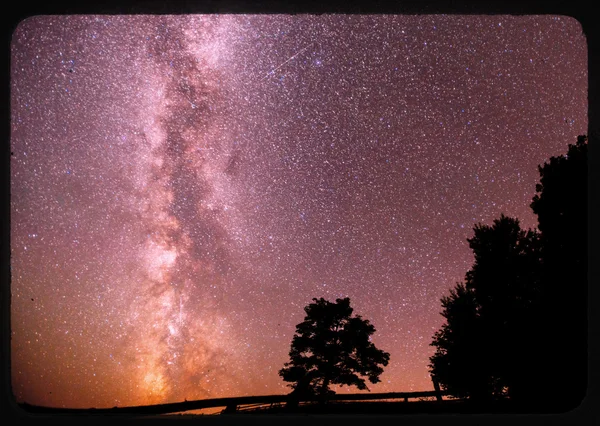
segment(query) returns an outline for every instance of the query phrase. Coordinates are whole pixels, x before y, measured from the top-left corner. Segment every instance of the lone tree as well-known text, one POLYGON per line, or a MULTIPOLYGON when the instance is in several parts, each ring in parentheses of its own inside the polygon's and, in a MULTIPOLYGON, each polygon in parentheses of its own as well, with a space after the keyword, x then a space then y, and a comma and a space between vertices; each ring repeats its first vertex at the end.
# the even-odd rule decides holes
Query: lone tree
POLYGON ((362 376, 366 376, 371 383, 378 383, 380 374, 389 361, 389 354, 379 349, 370 341, 370 337, 376 330, 370 322, 357 315, 353 317, 349 298, 337 299, 334 304, 322 298, 316 299, 305 308, 306 316, 303 322, 298 324, 291 344, 290 359, 279 372, 284 381, 291 382, 290 387, 294 389, 293 394, 305 396, 315 395, 322 396, 333 392, 329 390, 329 385, 342 385, 355 386, 362 390, 368 389, 362 376))

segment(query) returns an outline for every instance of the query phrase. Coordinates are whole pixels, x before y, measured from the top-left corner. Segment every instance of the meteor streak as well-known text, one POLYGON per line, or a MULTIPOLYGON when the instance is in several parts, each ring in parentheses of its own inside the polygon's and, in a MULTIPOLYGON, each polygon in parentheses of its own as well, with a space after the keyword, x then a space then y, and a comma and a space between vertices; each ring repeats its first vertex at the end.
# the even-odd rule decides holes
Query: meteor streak
POLYGON ((307 49, 315 43, 313 42, 308 45, 304 48, 299 51, 289 58, 284 62, 272 70, 267 73, 260 81, 262 81, 270 76, 274 74, 275 70, 276 71, 290 61, 307 49))

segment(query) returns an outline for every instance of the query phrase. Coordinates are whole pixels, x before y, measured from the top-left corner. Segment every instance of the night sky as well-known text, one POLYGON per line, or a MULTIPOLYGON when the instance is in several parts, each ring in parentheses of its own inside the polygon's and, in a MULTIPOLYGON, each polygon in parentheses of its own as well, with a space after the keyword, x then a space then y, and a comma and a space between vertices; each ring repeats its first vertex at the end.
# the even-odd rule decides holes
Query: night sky
POLYGON ((281 394, 291 391, 276 373, 286 363, 293 333, 311 299, 349 297, 356 313, 370 320, 377 329, 372 341, 392 356, 373 392, 433 390, 427 367, 433 333, 442 325, 440 300, 473 264, 467 241, 476 222, 489 224, 502 213, 519 218, 524 227, 535 227, 536 219, 529 207, 539 177, 537 166, 587 132, 587 46, 578 21, 567 17, 537 16, 184 15, 180 16, 37 16, 21 23, 12 39, 11 90, 11 172, 12 384, 17 400, 33 404, 73 407, 111 407, 229 396, 281 394))

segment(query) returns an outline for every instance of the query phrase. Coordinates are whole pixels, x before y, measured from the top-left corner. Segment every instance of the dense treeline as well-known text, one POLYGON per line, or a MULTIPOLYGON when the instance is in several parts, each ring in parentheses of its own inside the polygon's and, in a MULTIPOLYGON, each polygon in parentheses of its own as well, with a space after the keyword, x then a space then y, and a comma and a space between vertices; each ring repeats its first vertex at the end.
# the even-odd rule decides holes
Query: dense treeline
POLYGON ((531 207, 538 218, 538 230, 522 230, 517 219, 501 215, 491 226, 478 224, 474 228, 474 236, 468 240, 475 257, 473 266, 466 274, 464 282, 458 283, 442 301, 442 314, 447 322, 434 335, 432 344, 437 350, 430 360, 431 377, 454 396, 482 401, 508 397, 517 401, 545 404, 554 410, 565 410, 576 407, 585 396, 587 381, 587 241, 588 218, 587 209, 587 137, 579 136, 576 144, 569 146, 567 154, 553 158, 539 168, 540 180, 531 207))

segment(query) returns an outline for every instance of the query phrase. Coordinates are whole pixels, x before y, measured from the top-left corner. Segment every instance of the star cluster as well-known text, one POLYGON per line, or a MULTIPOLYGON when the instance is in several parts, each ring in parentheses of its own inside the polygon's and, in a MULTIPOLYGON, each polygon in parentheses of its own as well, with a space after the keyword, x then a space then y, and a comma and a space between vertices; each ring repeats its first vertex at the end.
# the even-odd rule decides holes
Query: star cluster
POLYGON ((209 397, 275 394, 289 391, 276 373, 285 363, 294 329, 312 298, 350 297, 355 311, 375 324, 374 343, 391 354, 391 361, 372 392, 432 390, 427 367, 432 335, 442 324, 440 300, 473 264, 467 241, 476 222, 489 223, 501 213, 518 217, 525 228, 537 226, 529 207, 539 177, 537 166, 587 132, 587 51, 580 25, 572 18, 555 16, 245 15, 131 16, 38 16, 22 22, 13 35, 11 73, 11 161, 12 386, 18 400, 35 404, 71 407, 107 407, 181 401, 209 397))

